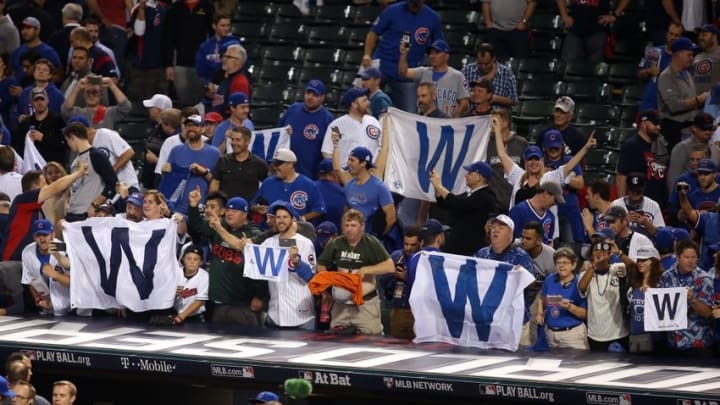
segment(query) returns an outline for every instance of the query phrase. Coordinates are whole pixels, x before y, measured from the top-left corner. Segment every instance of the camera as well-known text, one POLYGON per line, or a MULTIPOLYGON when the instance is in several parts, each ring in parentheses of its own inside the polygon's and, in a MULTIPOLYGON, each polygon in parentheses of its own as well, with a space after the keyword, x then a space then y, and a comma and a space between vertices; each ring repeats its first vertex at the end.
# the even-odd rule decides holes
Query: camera
POLYGON ((677 192, 680 193, 684 191, 687 192, 689 191, 689 185, 685 184, 677 184, 676 187, 675 186, 677 192))
POLYGON ((102 77, 100 76, 88 76, 88 83, 94 85, 102 85, 102 77))
POLYGON ((401 41, 405 44, 409 45, 410 43, 410 33, 406 31, 405 33, 404 31, 402 37, 401 41))

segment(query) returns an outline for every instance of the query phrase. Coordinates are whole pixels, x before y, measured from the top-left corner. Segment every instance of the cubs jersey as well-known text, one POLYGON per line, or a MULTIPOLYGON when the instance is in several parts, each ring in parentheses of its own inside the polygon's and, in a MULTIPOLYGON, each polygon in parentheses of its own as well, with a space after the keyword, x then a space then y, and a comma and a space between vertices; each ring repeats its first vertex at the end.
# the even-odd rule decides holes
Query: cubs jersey
POLYGON ((340 154, 340 161, 343 165, 347 160, 351 150, 358 146, 363 146, 369 149, 373 154, 373 159, 377 158, 377 153, 380 149, 382 133, 381 127, 379 121, 371 115, 364 115, 360 122, 346 114, 331 122, 326 131, 321 150, 323 154, 332 155, 333 151, 333 147, 331 133, 333 127, 337 127, 342 136, 339 142, 338 146, 340 154))
POLYGON ((264 180, 251 202, 251 205, 258 205, 260 201, 265 200, 264 204, 269 204, 275 201, 280 200, 290 202, 293 207, 300 216, 313 212, 325 213, 326 209, 323 197, 320 194, 315 183, 304 175, 299 174, 293 182, 285 182, 274 175, 264 180))

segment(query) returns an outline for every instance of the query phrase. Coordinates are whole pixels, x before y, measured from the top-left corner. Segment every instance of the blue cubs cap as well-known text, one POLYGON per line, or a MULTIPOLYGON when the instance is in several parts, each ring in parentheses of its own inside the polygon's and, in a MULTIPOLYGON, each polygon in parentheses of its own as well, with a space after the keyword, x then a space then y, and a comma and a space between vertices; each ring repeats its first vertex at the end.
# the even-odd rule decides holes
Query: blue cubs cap
POLYGON ((236 92, 231 94, 230 93, 228 104, 231 106, 235 106, 245 104, 249 104, 249 100, 247 95, 245 93, 241 92, 236 92))
POLYGON ((604 239, 602 240, 613 239, 615 238, 615 234, 613 230, 608 227, 606 227, 600 230, 596 230, 591 236, 592 237, 598 237, 604 239))
POLYGON ((717 170, 717 166, 714 162, 713 160, 705 158, 706 159, 701 159, 698 164, 698 166, 696 170, 698 172, 703 172, 707 173, 716 172, 717 170))
POLYGON ((380 78, 381 74, 378 68, 374 67, 370 67, 356 76, 359 77, 363 80, 367 80, 375 78, 380 78))
POLYGON ((130 194, 127 199, 127 203, 130 203, 139 207, 143 207, 144 196, 142 193, 138 192, 133 192, 135 193, 130 194))
POLYGON ((367 162, 367 169, 374 167, 372 160, 373 160, 373 156, 368 148, 362 146, 358 146, 351 150, 350 156, 357 158, 361 162, 367 162))
POLYGON ((244 198, 240 197, 233 197, 226 202, 225 208, 228 209, 232 209, 247 212, 248 208, 248 204, 246 200, 244 198))
POLYGON ((487 163, 483 161, 478 161, 468 165, 462 167, 469 172, 475 172, 480 174, 487 180, 491 178, 493 173, 492 167, 487 163))
POLYGON ((676 241, 680 242, 683 241, 688 240, 690 239, 690 235, 688 231, 686 229, 682 228, 673 228, 673 231, 672 231, 676 241))
POLYGON ((293 218, 298 218, 297 212, 293 206, 289 202, 281 200, 277 200, 271 204, 268 208, 267 213, 271 214, 271 215, 275 216, 278 209, 282 208, 289 212, 293 218))
POLYGON ((333 223, 329 221, 324 221, 319 224, 316 229, 316 234, 317 232, 318 237, 327 237, 336 235, 338 232, 337 226, 333 223))
POLYGON ((429 219, 426 223, 422 225, 420 232, 423 238, 438 235, 445 232, 450 230, 450 226, 444 225, 439 221, 435 219, 429 219))
POLYGON ((674 243, 676 239, 673 232, 674 228, 670 227, 661 227, 657 229, 655 236, 655 245, 659 251, 669 251, 673 249, 674 243))
POLYGON ((563 144, 563 137, 559 130, 551 129, 546 131, 543 137, 543 146, 546 148, 562 148, 563 144))
POLYGON ((541 149, 536 145, 530 145, 525 149, 524 156, 525 160, 528 160, 532 158, 543 158, 543 153, 541 149))
POLYGON ((319 172, 320 174, 329 173, 333 171, 332 160, 333 159, 327 158, 322 160, 319 164, 319 172))
POLYGON ((306 86, 305 91, 310 91, 316 93, 317 95, 321 95, 325 94, 325 84, 321 80, 315 79, 313 79, 308 82, 306 86))
POLYGON ((437 51, 446 53, 450 53, 450 48, 447 42, 443 40, 440 39, 435 41, 431 44, 430 49, 433 49, 437 51))
POLYGON ((687 50, 694 51, 696 48, 695 44, 687 37, 679 37, 672 42, 671 47, 671 52, 673 53, 687 50))
POLYGON ((343 97, 342 101, 344 106, 348 107, 358 98, 369 95, 369 89, 363 88, 353 87, 347 91, 343 97))
POLYGON ((49 220, 45 219, 39 219, 33 222, 31 233, 34 235, 37 234, 41 234, 45 235, 49 234, 53 232, 54 228, 52 224, 49 220))
POLYGON ((249 398, 248 401, 249 404, 263 404, 267 402, 274 401, 279 401, 279 396, 272 392, 268 391, 264 391, 257 394, 257 396, 249 398))
POLYGON ((90 127, 90 123, 88 119, 85 116, 81 115, 72 115, 67 121, 67 125, 69 125, 75 123, 79 123, 86 127, 90 127))

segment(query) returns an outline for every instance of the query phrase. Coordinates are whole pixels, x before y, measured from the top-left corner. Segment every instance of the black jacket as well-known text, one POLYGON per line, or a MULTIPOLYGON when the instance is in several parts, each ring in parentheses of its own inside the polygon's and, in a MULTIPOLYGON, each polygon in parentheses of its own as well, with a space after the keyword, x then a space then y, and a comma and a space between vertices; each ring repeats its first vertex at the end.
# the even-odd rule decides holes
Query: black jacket
POLYGON ((448 224, 451 228, 450 234, 445 243, 445 251, 451 253, 472 256, 478 250, 485 245, 485 225, 490 215, 495 212, 496 198, 492 190, 488 187, 483 187, 469 195, 465 194, 448 194, 444 199, 438 198, 437 205, 447 210, 450 214, 448 224))

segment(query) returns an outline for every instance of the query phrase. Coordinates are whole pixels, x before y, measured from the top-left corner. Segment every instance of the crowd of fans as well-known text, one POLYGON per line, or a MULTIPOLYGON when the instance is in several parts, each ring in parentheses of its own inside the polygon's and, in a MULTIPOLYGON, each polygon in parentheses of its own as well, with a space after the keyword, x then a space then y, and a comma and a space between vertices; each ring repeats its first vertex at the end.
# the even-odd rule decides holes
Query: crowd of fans
POLYGON ((0 399, 4 403, 16 405, 48 405, 51 403, 54 405, 72 405, 76 400, 78 393, 77 387, 73 382, 66 380, 60 380, 53 383, 50 391, 51 397, 51 402, 43 396, 44 390, 37 390, 31 381, 33 376, 32 360, 25 352, 14 352, 9 355, 4 364, 5 376, 0 378, 0 399))
MULTIPOLYGON (((573 125, 575 102, 569 95, 556 99, 552 120, 533 145, 513 130, 512 108, 518 101, 517 80, 503 58, 528 56, 528 30, 537 3, 532 0, 482 0, 480 7, 492 42, 479 44, 475 61, 459 69, 449 66, 453 44, 445 41, 439 16, 424 0, 410 0, 387 5, 368 32, 356 87, 344 89, 344 111, 334 114, 325 105, 327 77, 308 80, 302 101, 289 106, 277 124, 290 132, 290 148, 279 148, 268 161, 252 152, 252 89, 264 86, 247 71, 248 55, 241 41, 230 33, 231 19, 206 0, 88 2, 1 1, 0 116, 3 122, 0 155, 0 231, 4 288, 0 314, 90 315, 69 308, 71 271, 62 243, 62 223, 114 215, 136 222, 172 217, 178 224, 179 256, 184 272, 174 308, 157 314, 123 314, 163 323, 209 322, 282 328, 329 329, 337 333, 383 334, 412 339, 414 322, 408 302, 420 249, 468 255, 521 264, 537 277, 524 296, 527 310, 522 343, 531 346, 543 330, 551 346, 641 352, 667 350, 706 355, 720 340, 720 229, 717 225, 719 133, 715 134, 720 74, 720 30, 680 3, 677 10, 646 1, 649 14, 667 20, 665 39, 649 26, 651 46, 642 57, 639 79, 647 82, 634 134, 622 143, 615 183, 584 180, 584 159, 599 142, 573 125), (390 106, 432 118, 484 117, 492 124, 486 160, 463 166, 468 192, 454 195, 436 172, 429 173, 438 202, 433 204, 392 194, 382 180, 392 141, 386 118, 390 106), (688 287, 688 329, 664 334, 645 332, 643 325, 644 294, 648 287, 688 287), (290 249, 291 273, 288 283, 269 283, 243 277, 243 248, 250 243, 290 249), (145 107, 152 126, 140 158, 115 128, 138 105, 145 107)), ((621 18, 630 1, 559 2, 558 11, 568 31, 562 58, 600 61, 609 26, 621 18)))

